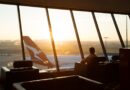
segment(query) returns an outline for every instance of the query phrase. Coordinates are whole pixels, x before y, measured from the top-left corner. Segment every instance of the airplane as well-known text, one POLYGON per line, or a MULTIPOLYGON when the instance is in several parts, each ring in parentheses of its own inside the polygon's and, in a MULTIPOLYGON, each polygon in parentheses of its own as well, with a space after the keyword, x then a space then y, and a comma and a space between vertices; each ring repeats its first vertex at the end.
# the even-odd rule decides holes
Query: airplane
POLYGON ((29 36, 23 36, 24 45, 27 50, 28 50, 31 57, 31 60, 35 63, 46 66, 48 66, 48 68, 51 68, 55 66, 49 61, 49 60, 45 54, 46 53, 42 52, 40 48, 33 42, 29 36))

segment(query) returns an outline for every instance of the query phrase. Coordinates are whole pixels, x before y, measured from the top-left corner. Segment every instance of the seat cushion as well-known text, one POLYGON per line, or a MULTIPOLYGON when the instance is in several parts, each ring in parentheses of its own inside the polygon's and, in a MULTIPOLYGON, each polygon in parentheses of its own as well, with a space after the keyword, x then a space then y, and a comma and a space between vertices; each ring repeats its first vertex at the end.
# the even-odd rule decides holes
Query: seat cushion
POLYGON ((19 83, 15 83, 14 85, 16 89, 17 90, 103 90, 103 84, 99 82, 89 79, 85 78, 81 76, 71 75, 73 76, 67 76, 52 78, 46 79, 36 80, 24 82, 19 83))

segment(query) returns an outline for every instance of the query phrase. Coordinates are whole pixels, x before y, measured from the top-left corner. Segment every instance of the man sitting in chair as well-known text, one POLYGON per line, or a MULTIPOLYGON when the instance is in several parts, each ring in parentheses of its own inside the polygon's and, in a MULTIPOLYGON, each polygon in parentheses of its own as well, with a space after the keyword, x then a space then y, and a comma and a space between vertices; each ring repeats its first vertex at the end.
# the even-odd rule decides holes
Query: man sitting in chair
POLYGON ((96 59, 97 57, 95 53, 95 48, 94 47, 90 47, 89 50, 89 54, 90 52, 89 56, 82 60, 81 63, 91 65, 89 66, 93 65, 91 66, 96 65, 97 65, 97 60, 96 59))

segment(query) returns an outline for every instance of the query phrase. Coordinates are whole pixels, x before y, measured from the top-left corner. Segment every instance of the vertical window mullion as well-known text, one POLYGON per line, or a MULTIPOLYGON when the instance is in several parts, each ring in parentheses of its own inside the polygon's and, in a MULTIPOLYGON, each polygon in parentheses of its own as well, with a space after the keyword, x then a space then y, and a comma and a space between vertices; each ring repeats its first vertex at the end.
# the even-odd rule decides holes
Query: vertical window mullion
POLYGON ((78 44, 81 56, 82 59, 84 59, 84 56, 81 44, 78 32, 75 20, 74 15, 72 10, 70 10, 72 20, 75 32, 78 44))
POLYGON ((25 51, 24 53, 25 49, 24 51, 24 45, 22 36, 23 36, 22 30, 22 26, 21 17, 19 5, 17 5, 17 10, 18 16, 19 26, 20 34, 21 44, 22 52, 23 60, 25 60, 25 51))
POLYGON ((54 38, 52 32, 52 28, 49 14, 48 9, 47 7, 46 9, 46 13, 48 22, 50 35, 53 49, 54 55, 55 60, 56 64, 57 71, 60 71, 58 61, 56 50, 55 45, 54 38))
POLYGON ((121 35, 117 24, 115 19, 114 14, 111 14, 112 19, 114 23, 116 30, 120 40, 122 47, 125 47, 123 40, 121 35))
POLYGON ((95 24, 98 35, 100 41, 103 51, 104 55, 108 61, 108 58, 104 44, 102 38, 99 28, 96 18, 95 14, 93 13, 95 12, 92 12, 92 16, 95 24))

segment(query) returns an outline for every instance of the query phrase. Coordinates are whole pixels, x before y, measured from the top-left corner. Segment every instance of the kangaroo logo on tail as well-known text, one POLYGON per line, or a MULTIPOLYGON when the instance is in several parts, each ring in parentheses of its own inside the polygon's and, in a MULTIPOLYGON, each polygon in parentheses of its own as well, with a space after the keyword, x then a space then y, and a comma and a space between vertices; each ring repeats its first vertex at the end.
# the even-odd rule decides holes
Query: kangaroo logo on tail
POLYGON ((54 66, 49 60, 47 57, 35 43, 31 40, 29 36, 23 36, 24 44, 27 49, 28 50, 32 60, 34 62, 41 65, 48 66, 48 68, 52 68, 54 66))

